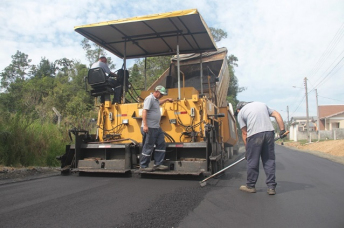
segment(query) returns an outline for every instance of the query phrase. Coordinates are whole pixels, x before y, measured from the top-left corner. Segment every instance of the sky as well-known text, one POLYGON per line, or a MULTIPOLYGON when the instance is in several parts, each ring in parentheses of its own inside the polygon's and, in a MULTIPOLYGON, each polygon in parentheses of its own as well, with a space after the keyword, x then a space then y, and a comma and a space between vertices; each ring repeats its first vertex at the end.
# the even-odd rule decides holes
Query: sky
MULTIPOLYGON (((235 55, 239 60, 235 72, 240 87, 245 87, 244 91, 238 94, 238 99, 242 101, 259 101, 280 112, 285 121, 289 118, 297 116, 306 116, 305 81, 307 82, 309 116, 317 116, 315 88, 318 92, 318 105, 335 105, 344 104, 344 0, 336 0, 212 0, 175 0, 171 2, 155 0, 126 1, 112 0, 93 1, 83 0, 66 1, 20 0, 22 1, 2 0, 0 6, 0 72, 11 63, 11 57, 18 50, 28 55, 33 64, 38 64, 43 56, 51 61, 63 58, 76 59, 88 65, 84 51, 81 46, 82 36, 74 31, 74 26, 133 17, 189 9, 197 9, 209 27, 219 28, 227 32, 228 37, 217 43, 217 47, 227 47, 229 54, 235 55)), ((122 65, 122 60, 110 53, 108 54, 118 67, 122 65)))

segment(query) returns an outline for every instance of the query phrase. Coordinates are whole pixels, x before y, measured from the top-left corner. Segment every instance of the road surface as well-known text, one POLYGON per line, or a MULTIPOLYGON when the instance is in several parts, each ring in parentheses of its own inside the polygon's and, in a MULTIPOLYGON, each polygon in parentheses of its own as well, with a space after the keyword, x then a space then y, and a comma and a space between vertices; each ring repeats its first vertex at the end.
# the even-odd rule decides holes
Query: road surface
POLYGON ((253 194, 241 192, 238 187, 246 181, 245 161, 230 169, 221 178, 209 180, 206 186, 201 188, 198 180, 193 178, 183 179, 169 179, 145 178, 118 176, 113 177, 103 176, 57 176, 29 181, 0 185, 0 227, 129 227, 183 227, 187 228, 230 227, 313 227, 344 228, 344 166, 340 164, 307 153, 296 151, 280 146, 276 146, 277 168, 276 174, 278 183, 276 195, 270 197, 266 192, 265 175, 262 169, 257 185, 257 193, 253 194))

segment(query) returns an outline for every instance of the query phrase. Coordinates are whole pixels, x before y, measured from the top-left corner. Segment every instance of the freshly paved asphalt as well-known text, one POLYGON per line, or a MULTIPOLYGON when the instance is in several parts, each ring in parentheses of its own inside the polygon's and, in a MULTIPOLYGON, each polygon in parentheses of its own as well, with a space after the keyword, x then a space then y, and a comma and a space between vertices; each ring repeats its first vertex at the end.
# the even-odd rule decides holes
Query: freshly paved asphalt
POLYGON ((218 180, 212 182, 212 189, 198 207, 188 214, 188 216, 180 222, 179 227, 195 228, 216 227, 284 227, 288 228, 292 227, 313 228, 319 227, 344 228, 344 166, 340 164, 304 152, 300 152, 276 145, 276 163, 277 167, 276 174, 278 185, 276 189, 277 195, 271 196, 266 193, 265 174, 262 168, 260 170, 260 176, 256 186, 257 193, 249 193, 241 192, 238 188, 241 184, 245 184, 246 172, 246 167, 244 162, 234 167, 218 180))
POLYGON ((276 146, 277 168, 276 174, 278 183, 276 196, 270 196, 266 193, 265 176, 263 168, 256 187, 258 191, 253 194, 242 192, 237 188, 246 181, 245 160, 229 170, 220 178, 207 181, 207 185, 202 188, 199 184, 199 179, 166 179, 129 177, 117 176, 113 177, 99 176, 57 176, 29 181, 0 185, 0 227, 131 227, 183 227, 187 228, 218 227, 325 227, 344 228, 344 165, 306 153, 292 150, 281 146, 276 146))

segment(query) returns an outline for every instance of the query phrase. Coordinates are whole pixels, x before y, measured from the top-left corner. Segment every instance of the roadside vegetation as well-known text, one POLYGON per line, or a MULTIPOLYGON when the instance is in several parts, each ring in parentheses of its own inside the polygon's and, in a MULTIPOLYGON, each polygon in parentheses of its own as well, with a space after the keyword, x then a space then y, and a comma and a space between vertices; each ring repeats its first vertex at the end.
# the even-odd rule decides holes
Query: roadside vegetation
POLYGON ((58 128, 55 124, 47 122, 42 123, 39 119, 31 120, 26 117, 20 116, 20 114, 16 114, 12 115, 8 115, 5 119, 3 117, 1 121, 1 145, 0 150, 1 164, 7 166, 16 166, 20 165, 25 166, 57 166, 58 164, 55 158, 58 155, 64 150, 67 139, 63 133, 62 128, 58 128))
MULTIPOLYGON (((0 92, 0 165, 17 167, 24 166, 59 166, 55 157, 64 153, 66 144, 71 144, 68 131, 73 128, 87 130, 94 130, 95 126, 91 119, 97 119, 97 108, 94 104, 95 100, 86 92, 84 79, 91 64, 97 61, 100 56, 107 55, 106 51, 97 45, 91 44, 85 38, 81 43, 89 63, 82 63, 76 60, 64 58, 52 62, 43 56, 38 65, 34 65, 28 55, 18 50, 11 58, 11 64, 0 72, 1 79, 0 92)), ((147 58, 147 87, 153 82, 169 67, 171 56, 147 58)), ((227 57, 230 71, 230 87, 226 98, 235 107, 238 101, 237 94, 246 88, 239 87, 234 68, 239 60, 233 54, 227 57)), ((138 59, 129 70, 130 77, 129 81, 138 92, 144 88, 144 69, 145 63, 144 59, 138 59)), ((228 36, 223 30, 210 28, 216 42, 228 36)), ((108 63, 111 70, 119 69, 112 62, 108 56, 108 63)))

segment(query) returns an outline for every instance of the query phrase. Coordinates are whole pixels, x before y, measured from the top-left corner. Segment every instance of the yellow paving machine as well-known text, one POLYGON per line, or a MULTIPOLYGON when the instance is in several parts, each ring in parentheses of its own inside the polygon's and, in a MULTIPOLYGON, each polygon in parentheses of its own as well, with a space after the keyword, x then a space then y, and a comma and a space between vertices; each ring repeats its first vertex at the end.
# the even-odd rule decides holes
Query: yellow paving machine
POLYGON ((161 127, 164 132, 167 145, 165 159, 163 164, 169 167, 169 171, 155 171, 150 174, 167 175, 203 175, 208 176, 215 173, 223 168, 226 161, 233 159, 238 138, 236 124, 232 106, 225 101, 229 85, 229 74, 226 48, 217 48, 208 27, 197 10, 193 9, 105 22, 75 27, 75 31, 109 51, 123 60, 123 69, 118 71, 118 80, 120 92, 114 103, 111 97, 114 93, 112 89, 107 83, 105 74, 101 70, 91 69, 86 79, 91 96, 102 98, 100 103, 96 104, 99 108, 96 132, 92 134, 85 130, 74 129, 69 132, 75 135, 75 144, 67 145, 65 154, 57 158, 61 161, 61 174, 67 174, 71 171, 86 172, 119 173, 139 172, 139 160, 142 147, 142 138, 141 131, 143 99, 151 93, 157 85, 164 85, 169 93, 163 98, 174 98, 172 103, 165 103, 160 107, 161 115, 161 127), (126 68, 127 59, 152 57, 173 55, 170 66, 150 87, 140 93, 135 102, 129 103, 126 97, 135 93, 128 80, 130 76, 126 68))

